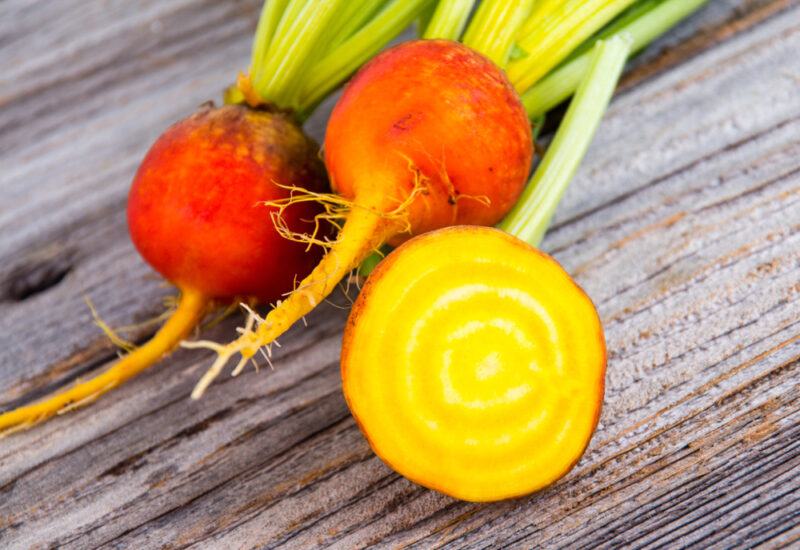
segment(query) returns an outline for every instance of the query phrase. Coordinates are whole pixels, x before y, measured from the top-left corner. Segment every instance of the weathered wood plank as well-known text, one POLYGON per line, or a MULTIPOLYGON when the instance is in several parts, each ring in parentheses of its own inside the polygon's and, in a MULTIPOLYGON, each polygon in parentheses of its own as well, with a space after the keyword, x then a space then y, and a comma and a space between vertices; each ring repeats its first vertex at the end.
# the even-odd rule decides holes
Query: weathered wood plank
MULTIPOLYGON (((474 547, 503 542, 525 547, 728 545, 738 542, 778 544, 797 540, 800 517, 796 472, 800 458, 797 385, 800 378, 800 176, 800 7, 798 1, 718 1, 640 60, 604 124, 584 169, 568 194, 545 244, 593 296, 601 311, 611 352, 605 410, 589 452, 569 477, 532 498, 490 505, 465 504, 417 487, 392 473, 369 452, 338 393, 338 340, 346 312, 327 306, 285 338, 273 372, 223 380, 198 404, 184 398, 208 361, 204 355, 182 352, 90 408, 66 415, 33 431, 0 441, 0 542, 4 547, 57 546, 171 547, 362 546, 367 544, 474 547)), ((156 315, 165 292, 127 244, 123 211, 125 192, 135 165, 151 139, 167 124, 217 92, 245 62, 259 2, 90 3, 83 14, 70 2, 57 2, 44 22, 40 6, 11 1, 1 5, 0 30, 0 136, 0 282, 0 403, 20 399, 107 362, 114 354, 93 329, 81 296, 88 293, 115 326, 156 315), (64 279, 45 291, 22 296, 39 279, 51 283, 69 265, 64 279)), ((220 340, 230 333, 235 319, 204 333, 220 340)), ((141 328, 133 336, 142 339, 153 329, 141 328)))

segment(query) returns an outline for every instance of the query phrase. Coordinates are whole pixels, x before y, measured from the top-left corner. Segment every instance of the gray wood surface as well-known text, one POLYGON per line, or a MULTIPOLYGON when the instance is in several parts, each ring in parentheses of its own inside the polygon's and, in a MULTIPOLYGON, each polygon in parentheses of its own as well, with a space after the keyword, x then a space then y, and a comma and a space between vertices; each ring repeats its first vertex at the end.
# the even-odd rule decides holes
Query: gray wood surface
MULTIPOLYGON (((274 368, 221 379, 199 403, 187 396, 209 361, 209 354, 181 351, 90 407, 60 417, 33 430, 0 440, 0 547, 235 548, 336 546, 573 547, 781 547, 800 542, 800 0, 712 0, 712 4, 657 44, 634 63, 544 244, 592 296, 604 319, 610 356, 605 404, 599 428, 579 465, 555 486, 528 498, 486 505, 466 504, 418 487, 396 475, 373 456, 350 417, 340 394, 337 355, 346 311, 325 305, 283 338, 274 368)), ((83 298, 89 296, 112 327, 140 323, 161 313, 163 298, 173 293, 139 259, 125 234, 125 197, 134 169, 152 140, 169 124, 220 92, 246 64, 260 0, 49 1, 5 0, 0 3, 0 406, 8 408, 108 364, 116 353, 92 322, 83 298)), ((242 319, 235 317, 202 332, 206 338, 226 339, 242 319)), ((309 132, 320 138, 326 109, 309 123, 309 132)), ((154 327, 144 325, 127 334, 137 342, 147 338, 154 327)))

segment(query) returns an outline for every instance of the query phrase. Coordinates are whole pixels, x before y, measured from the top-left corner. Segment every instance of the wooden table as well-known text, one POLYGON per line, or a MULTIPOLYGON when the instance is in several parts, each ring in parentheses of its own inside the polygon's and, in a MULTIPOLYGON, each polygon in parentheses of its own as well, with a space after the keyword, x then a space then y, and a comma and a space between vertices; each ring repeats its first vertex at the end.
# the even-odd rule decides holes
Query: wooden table
MULTIPOLYGON (((587 454, 567 477, 538 495, 516 501, 479 505, 459 502, 417 486, 396 475, 372 455, 341 398, 337 358, 346 311, 325 305, 283 339, 274 368, 221 379, 199 403, 187 397, 211 356, 183 350, 92 406, 0 441, 0 548, 178 547, 229 548, 387 545, 479 547, 506 544, 522 547, 717 547, 798 544, 800 537, 800 8, 799 0, 712 0, 712 4, 635 61, 544 244, 592 296, 604 319, 610 356, 604 412, 587 454)), ((128 184, 147 147, 164 128, 219 92, 246 64, 260 0, 39 1, 5 0, 0 6, 0 398, 3 407, 28 400, 108 364, 117 353, 95 326, 83 298, 89 296, 110 326, 139 324, 163 312, 163 298, 174 293, 137 256, 126 234, 124 209, 128 184)), ((217 340, 229 339, 241 318, 237 315, 203 334, 217 340)), ((136 341, 147 339, 155 326, 145 323, 127 334, 136 341)), ((326 109, 310 123, 311 133, 321 138, 326 109)))

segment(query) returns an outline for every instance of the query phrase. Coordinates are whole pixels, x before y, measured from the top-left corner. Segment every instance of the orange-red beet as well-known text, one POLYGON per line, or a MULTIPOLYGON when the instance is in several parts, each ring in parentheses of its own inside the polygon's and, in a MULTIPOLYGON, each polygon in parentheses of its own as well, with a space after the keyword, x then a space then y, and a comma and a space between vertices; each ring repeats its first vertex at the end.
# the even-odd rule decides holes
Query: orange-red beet
MULTIPOLYGON (((330 117, 325 140, 325 159, 334 191, 358 203, 374 193, 397 204, 403 201, 413 189, 417 177, 422 176, 425 192, 410 206, 411 233, 416 234, 453 224, 493 225, 500 221, 518 199, 529 174, 533 153, 530 123, 517 94, 501 69, 488 59, 460 43, 442 40, 418 40, 405 43, 384 52, 362 68, 349 84, 330 117)), ((394 244, 411 236, 406 234, 392 238, 394 244)))
MULTIPOLYGON (((284 239, 274 227, 266 201, 287 198, 291 192, 277 184, 305 187, 315 192, 324 190, 325 171, 317 156, 318 147, 284 114, 253 110, 239 106, 206 108, 169 128, 150 149, 136 176, 129 196, 128 219, 133 242, 147 261, 183 292, 177 308, 154 337, 119 360, 105 372, 37 402, 0 414, 0 431, 22 429, 77 404, 86 403, 146 369, 183 340, 202 319, 214 298, 254 297, 263 302, 274 301, 293 288, 294 281, 307 275, 320 257, 320 249, 284 239)), ((281 214, 288 230, 296 232, 314 231, 313 218, 322 208, 313 202, 291 205, 281 214)))
POLYGON ((438 40, 417 40, 387 50, 365 65, 347 86, 328 123, 324 155, 333 187, 351 207, 338 238, 313 272, 298 285, 298 289, 268 314, 266 321, 218 351, 218 358, 192 393, 198 398, 232 355, 240 352, 243 359, 253 356, 261 346, 269 344, 331 293, 340 279, 385 241, 395 245, 413 235, 454 224, 494 225, 510 210, 522 191, 530 169, 533 152, 530 124, 519 98, 500 68, 478 53, 457 42, 438 40))
MULTIPOLYGON (((317 157, 318 148, 286 115, 253 110, 240 106, 204 109, 172 126, 154 144, 140 166, 130 191, 128 206, 128 223, 133 243, 150 265, 181 289, 190 289, 214 298, 255 297, 262 302, 273 302, 292 289, 294 281, 308 274, 320 257, 321 249, 284 239, 275 229, 270 218, 271 209, 260 203, 288 197, 289 191, 276 185, 301 185, 313 191, 322 191, 325 187, 324 167, 317 157)), ((288 206, 283 215, 289 227, 296 232, 313 231, 312 219, 321 210, 314 202, 288 206)))

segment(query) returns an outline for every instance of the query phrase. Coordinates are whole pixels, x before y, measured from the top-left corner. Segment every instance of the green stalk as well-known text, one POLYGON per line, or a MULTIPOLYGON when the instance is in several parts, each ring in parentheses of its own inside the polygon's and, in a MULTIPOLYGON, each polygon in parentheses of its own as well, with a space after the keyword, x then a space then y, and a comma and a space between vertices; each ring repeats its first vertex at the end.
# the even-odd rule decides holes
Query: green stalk
POLYGON ((565 59, 565 63, 583 54, 591 51, 597 40, 608 38, 616 34, 620 34, 626 26, 646 13, 665 0, 637 0, 635 3, 624 11, 577 48, 565 59))
POLYGON ((431 21, 426 26, 422 37, 426 39, 441 39, 458 40, 465 28, 471 12, 476 0, 440 0, 437 5, 431 21))
MULTIPOLYGON (((288 87, 287 93, 292 99, 292 107, 300 108, 300 101, 299 97, 303 90, 308 73, 319 59, 348 39, 376 14, 387 0, 346 0, 337 11, 335 16, 325 30, 314 43, 306 61, 293 80, 292 85, 288 87)), ((299 116, 302 120, 306 115, 299 112, 299 116)))
POLYGON ((298 17, 309 0, 264 0, 265 5, 274 3, 273 9, 274 13, 270 14, 269 26, 265 25, 265 34, 269 33, 263 51, 259 51, 258 61, 254 57, 250 70, 250 82, 264 102, 273 100, 263 93, 264 84, 270 77, 270 70, 274 70, 274 60, 271 64, 270 53, 274 51, 281 43, 285 43, 287 33, 291 25, 298 17), (275 28, 270 29, 274 19, 275 28))
POLYGON ((324 35, 336 13, 347 0, 290 0, 268 50, 264 64, 253 82, 253 88, 259 96, 283 107, 296 107, 293 93, 303 75, 301 71, 313 55, 319 43, 324 41, 324 35))
POLYGON ((419 38, 423 38, 423 34, 430 24, 441 0, 438 2, 431 4, 421 11, 420 15, 417 18, 414 23, 417 31, 415 35, 419 38))
POLYGON ((254 38, 251 56, 251 64, 250 73, 252 78, 257 78, 259 68, 263 63, 278 24, 288 4, 288 0, 265 0, 261 13, 254 38))
POLYGON ((535 6, 532 14, 522 27, 516 47, 517 52, 522 52, 522 57, 509 62, 507 72, 512 83, 520 93, 524 92, 560 63, 583 42, 620 13, 631 5, 636 0, 541 0, 535 6))
POLYGON ((525 23, 533 8, 534 0, 483 0, 480 5, 463 38, 464 44, 483 54, 502 67, 506 66, 519 29, 525 23))
POLYGON ((432 0, 393 0, 378 13, 373 19, 340 45, 311 66, 305 77, 302 88, 299 94, 298 110, 306 114, 362 64, 374 55, 393 38, 414 21, 432 0))
POLYGON ((367 22, 387 3, 386 0, 349 0, 342 8, 341 14, 337 14, 336 21, 336 28, 332 35, 330 41, 322 51, 326 52, 338 46, 353 35, 357 31, 367 22))
POLYGON ((630 50, 630 41, 618 35, 608 40, 600 41, 594 46, 588 70, 557 132, 540 165, 516 205, 498 227, 534 246, 539 246, 558 204, 566 189, 576 172, 591 142, 616 86, 630 50))
MULTIPOLYGON (((635 54, 707 3, 710 0, 651 0, 635 5, 619 19, 600 33, 597 38, 598 40, 617 33, 624 33, 632 38, 631 55, 635 54)), ((553 71, 522 95, 522 101, 529 115, 533 117, 543 114, 562 102, 574 93, 587 71, 590 63, 591 51, 584 51, 553 71)), ((590 47, 597 40, 593 38, 586 46, 590 47)))

